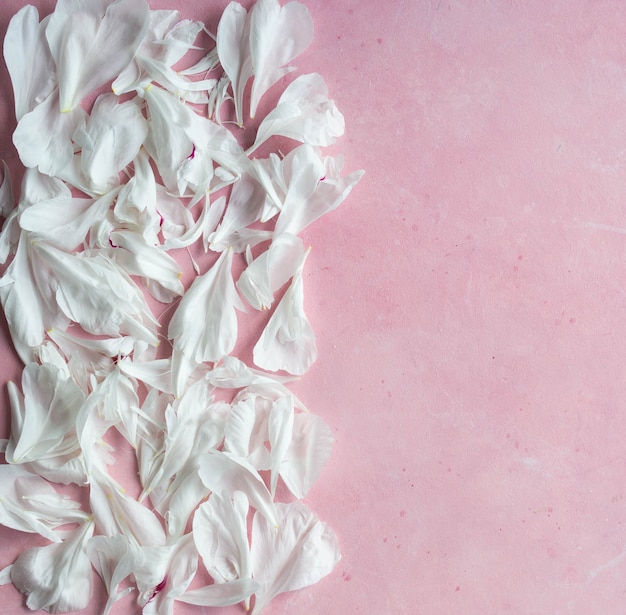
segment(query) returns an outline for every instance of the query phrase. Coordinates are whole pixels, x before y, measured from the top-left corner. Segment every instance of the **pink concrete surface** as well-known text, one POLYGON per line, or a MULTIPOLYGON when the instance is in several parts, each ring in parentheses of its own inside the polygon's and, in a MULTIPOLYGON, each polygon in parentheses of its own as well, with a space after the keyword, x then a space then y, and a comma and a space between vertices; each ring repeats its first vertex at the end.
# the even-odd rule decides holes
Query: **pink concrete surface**
MULTIPOLYGON (((296 63, 300 72, 320 71, 346 120, 347 134, 335 150, 345 152, 347 170, 365 168, 367 175, 342 207, 305 231, 305 238, 313 247, 306 273, 307 310, 318 336, 319 360, 295 388, 309 407, 328 421, 337 437, 331 461, 305 501, 339 534, 343 558, 333 574, 314 587, 277 598, 267 615, 419 614, 616 615, 626 612, 626 197, 626 9, 621 0, 576 1, 306 0, 317 28, 314 43, 296 63)), ((184 16, 215 22, 226 2, 152 1, 151 7, 178 7, 184 16)), ((3 155, 16 168, 8 134, 14 129, 6 72, 2 69, 1 116, 3 155)), ((7 564, 23 544, 41 544, 34 538, 1 531, 0 565, 7 564)), ((0 588, 1 614, 26 613, 22 598, 11 586, 0 588)), ((2 381, 18 377, 19 367, 4 330, 2 381)), ((24 2, 4 0, 0 9, 2 33, 10 16, 24 2)), ((2 437, 8 433, 7 395, 2 395, 2 437)), ((127 598, 114 613, 136 613, 139 609, 127 598)), ((51 9, 53 0, 38 0, 43 13, 51 9)), ((180 606, 178 615, 206 612, 180 606)), ((92 614, 103 608, 96 595, 92 614)))

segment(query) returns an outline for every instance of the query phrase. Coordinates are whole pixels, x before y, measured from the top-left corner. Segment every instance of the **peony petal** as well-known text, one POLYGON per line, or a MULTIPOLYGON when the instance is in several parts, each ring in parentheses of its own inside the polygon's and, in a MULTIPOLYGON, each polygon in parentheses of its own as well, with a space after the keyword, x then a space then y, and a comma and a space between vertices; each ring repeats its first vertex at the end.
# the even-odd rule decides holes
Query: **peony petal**
POLYGON ((99 532, 110 536, 121 534, 132 543, 141 546, 160 546, 165 544, 166 540, 165 533, 161 524, 153 512, 125 493, 121 486, 110 477, 96 467, 93 467, 90 479, 90 504, 99 532))
POLYGON ((51 327, 65 328, 68 322, 67 318, 50 310, 41 296, 36 285, 30 255, 30 240, 26 234, 21 235, 15 257, 0 280, 0 297, 14 346, 21 359, 25 363, 30 363, 35 357, 34 349, 43 343, 45 330, 51 327))
POLYGON ((211 249, 222 251, 229 247, 236 233, 260 219, 265 201, 265 193, 259 183, 250 175, 244 174, 233 186, 224 217, 215 231, 209 236, 211 249))
POLYGON ((280 593, 292 591, 314 584, 330 573, 340 558, 337 538, 330 528, 319 520, 307 507, 298 502, 288 504, 276 504, 279 526, 273 528, 262 515, 256 513, 253 520, 251 552, 253 571, 253 577, 261 586, 257 593, 252 615, 259 615, 272 598, 280 593))
POLYGON ((267 309, 272 305, 275 292, 294 276, 305 253, 304 243, 297 237, 286 233, 274 237, 270 247, 253 261, 244 271, 237 282, 237 287, 251 306, 258 310, 267 309))
POLYGON ((30 472, 22 466, 16 465, 0 464, 0 525, 28 533, 38 533, 45 538, 54 542, 60 542, 61 538, 55 530, 61 526, 71 523, 84 522, 88 516, 80 510, 80 504, 66 496, 58 494, 48 481, 30 472))
POLYGON ((55 89, 43 102, 20 118, 16 129, 13 135, 13 141, 22 162, 27 167, 37 167, 43 173, 49 175, 59 175, 72 160, 73 154, 73 146, 71 138, 79 124, 84 120, 85 112, 79 107, 62 114, 58 113, 59 92, 55 89))
POLYGON ((232 492, 236 490, 243 491, 247 496, 252 506, 263 514, 272 524, 276 518, 273 501, 269 492, 262 479, 257 472, 248 462, 229 453, 218 451, 212 451, 202 456, 199 460, 199 475, 206 486, 213 492, 222 493, 223 491, 232 492))
POLYGON ((172 367, 177 396, 181 394, 186 381, 195 367, 206 361, 217 361, 231 352, 237 339, 237 319, 235 309, 242 309, 242 305, 236 291, 231 272, 233 254, 232 250, 226 250, 208 272, 195 279, 183 297, 169 325, 168 337, 174 340, 172 367))
POLYGON ((122 230, 111 233, 109 242, 114 246, 111 252, 113 261, 117 264, 129 275, 142 276, 145 286, 155 299, 168 304, 185 291, 181 281, 182 273, 180 265, 165 251, 156 246, 148 245, 139 233, 131 231, 122 230))
POLYGON ((285 89, 276 106, 264 119, 259 126, 254 144, 250 147, 247 153, 251 153, 273 136, 280 135, 313 146, 330 146, 344 133, 344 118, 333 101, 328 98, 327 85, 318 73, 299 76, 285 89))
POLYGON ((68 112, 75 108, 85 96, 115 78, 132 60, 148 29, 149 9, 145 0, 118 0, 106 5, 100 0, 58 0, 55 11, 51 16, 46 29, 46 35, 57 69, 60 89, 59 108, 62 113, 68 112))
POLYGON ((230 2, 222 14, 217 30, 216 43, 217 53, 221 64, 232 85, 237 122, 240 127, 243 123, 243 95, 244 89, 253 72, 249 47, 250 27, 247 11, 237 2, 230 2))
POLYGON ((118 193, 116 189, 97 199, 62 197, 37 202, 23 211, 19 221, 21 228, 31 232, 33 236, 63 250, 74 250, 85 241, 88 233, 105 218, 118 193))
POLYGON ((80 610, 87 606, 91 597, 92 585, 91 578, 92 574, 90 561, 86 553, 86 545, 94 530, 94 522, 86 521, 65 542, 27 549, 17 558, 11 569, 11 580, 17 589, 26 595, 26 605, 33 610, 44 609, 52 613, 80 610))
POLYGON ((283 68, 309 46, 313 37, 313 25, 311 16, 306 6, 294 1, 289 2, 281 7, 278 0, 257 0, 250 12, 250 53, 254 76, 251 94, 250 116, 254 117, 260 99, 267 90, 285 75, 295 69, 291 67, 283 68))
POLYGON ((234 491, 232 495, 226 492, 222 494, 213 493, 207 502, 203 503, 194 514, 193 527, 193 538, 199 553, 207 570, 217 584, 239 579, 251 577, 250 558, 247 527, 248 499, 242 491, 234 491))
POLYGON ((75 132, 73 137, 76 144, 82 148, 81 157, 81 170, 88 179, 90 188, 101 195, 119 184, 118 174, 135 159, 148 133, 148 125, 138 104, 132 100, 119 104, 114 94, 105 94, 97 97, 90 115, 86 120, 75 132))
POLYGON ((291 442, 294 420, 294 407, 293 400, 286 396, 278 399, 273 404, 268 419, 268 432, 272 458, 271 475, 271 491, 272 497, 275 497, 276 488, 281 467, 285 458, 291 442))
POLYGON ((300 269, 293 279, 291 284, 275 310, 253 350, 254 363, 258 366, 271 371, 284 370, 292 374, 300 375, 306 372, 315 360, 317 355, 315 340, 315 335, 306 317, 304 310, 304 299, 302 273, 300 269))
POLYGON ((12 382, 8 382, 12 413, 12 429, 6 452, 6 458, 9 463, 16 464, 42 460, 76 453, 79 447, 74 428, 78 413, 82 406, 85 396, 71 379, 61 373, 57 367, 49 364, 40 365, 31 362, 25 368, 22 374, 23 397, 12 382))
POLYGON ((15 14, 9 23, 4 40, 4 56, 13 87, 15 104, 15 113, 18 121, 51 94, 56 85, 55 66, 45 36, 45 31, 49 18, 39 21, 39 15, 36 7, 27 5, 15 14))
POLYGON ((304 498, 313 484, 318 479, 324 465, 329 460, 334 439, 331 430, 320 417, 309 413, 299 413, 294 416, 293 431, 288 448, 285 454, 280 467, 280 475, 289 490, 299 499, 304 498))
POLYGON ((223 583, 215 583, 211 585, 187 591, 178 600, 182 602, 193 605, 213 607, 228 606, 236 604, 248 599, 252 594, 258 590, 259 584, 252 579, 248 578, 238 579, 223 583))
POLYGON ((276 223, 275 232, 280 233, 287 232, 298 235, 302 230, 322 216, 338 207, 345 199, 364 174, 364 171, 356 171, 344 177, 340 176, 341 166, 336 159, 325 159, 324 164, 326 170, 325 176, 318 184, 314 191, 305 199, 292 199, 286 200, 276 223))
POLYGON ((198 555, 191 534, 187 534, 178 540, 170 551, 167 566, 167 570, 161 582, 154 588, 153 593, 147 603, 143 605, 142 615, 174 615, 174 602, 184 595, 196 573, 198 555))
POLYGON ((117 336, 121 334, 128 334, 154 345, 158 343, 154 328, 156 323, 140 291, 128 276, 100 253, 93 255, 71 255, 38 241, 33 246, 37 284, 51 310, 58 309, 70 319, 92 334, 117 336))
POLYGON ((108 599, 103 611, 103 615, 108 615, 114 603, 132 591, 132 586, 118 591, 119 584, 134 571, 139 552, 123 535, 118 534, 113 536, 93 536, 87 544, 87 552, 93 567, 102 579, 107 589, 108 599))

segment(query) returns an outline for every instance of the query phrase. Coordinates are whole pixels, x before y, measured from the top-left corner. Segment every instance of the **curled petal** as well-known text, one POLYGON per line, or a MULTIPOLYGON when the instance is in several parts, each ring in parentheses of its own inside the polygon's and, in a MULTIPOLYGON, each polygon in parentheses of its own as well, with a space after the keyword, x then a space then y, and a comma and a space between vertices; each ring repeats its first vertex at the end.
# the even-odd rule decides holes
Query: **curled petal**
POLYGON ((271 371, 284 370, 295 375, 300 375, 306 372, 315 360, 317 355, 315 336, 304 311, 304 296, 302 275, 300 270, 294 277, 291 284, 275 310, 253 350, 254 363, 258 366, 271 371))
POLYGON ((217 53, 221 64, 232 85, 237 122, 240 127, 243 123, 243 95, 244 89, 253 72, 249 46, 250 28, 248 15, 245 9, 237 2, 230 2, 224 11, 220 20, 217 31, 216 44, 217 53))
POLYGON ((238 288, 250 305, 257 309, 267 309, 272 305, 274 298, 274 293, 294 275, 305 253, 304 245, 299 237, 288 234, 282 234, 274 238, 269 248, 252 262, 241 275, 237 283, 238 288))
POLYGON ((327 146, 335 143, 336 139, 344 133, 344 118, 333 101, 328 98, 327 87, 323 79, 318 73, 299 76, 285 90, 281 96, 276 107, 266 116, 258 129, 254 144, 247 152, 251 153, 272 136, 280 135, 314 146, 327 146))
POLYGON ((199 462, 199 474, 201 479, 210 490, 218 493, 240 491, 244 492, 253 507, 267 517, 270 523, 274 523, 276 519, 273 502, 269 492, 258 472, 246 461, 228 453, 219 451, 213 451, 201 456, 199 462))

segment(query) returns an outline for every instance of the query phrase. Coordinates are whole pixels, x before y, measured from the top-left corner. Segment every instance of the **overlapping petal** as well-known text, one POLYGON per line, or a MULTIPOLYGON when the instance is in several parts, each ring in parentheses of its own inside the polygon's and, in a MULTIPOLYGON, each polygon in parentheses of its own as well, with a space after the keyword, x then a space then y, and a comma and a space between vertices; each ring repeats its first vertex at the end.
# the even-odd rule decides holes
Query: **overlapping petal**
POLYGON ((117 97, 111 94, 105 94, 98 97, 88 118, 78 127, 73 136, 74 142, 81 147, 81 168, 89 183, 90 188, 100 194, 112 189, 119 184, 118 174, 135 159, 148 133, 148 125, 138 104, 133 100, 118 104, 117 97))
POLYGON ((226 249, 209 271, 196 279, 183 297, 169 325, 168 337, 174 340, 172 359, 172 367, 176 394, 180 395, 192 371, 200 364, 207 361, 216 361, 229 354, 235 344, 237 336, 237 318, 235 310, 243 307, 236 290, 231 274, 233 251, 226 249))

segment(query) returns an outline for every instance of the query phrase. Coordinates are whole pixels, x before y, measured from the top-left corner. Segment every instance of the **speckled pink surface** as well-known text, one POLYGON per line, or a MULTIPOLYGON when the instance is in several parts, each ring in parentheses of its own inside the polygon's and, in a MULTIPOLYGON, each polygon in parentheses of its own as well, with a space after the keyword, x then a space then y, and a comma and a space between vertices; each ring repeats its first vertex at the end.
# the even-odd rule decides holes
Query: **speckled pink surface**
MULTIPOLYGON (((419 614, 614 615, 626 613, 626 28, 626 5, 620 1, 538 1, 306 0, 317 28, 313 46, 295 62, 300 72, 320 71, 346 120, 347 134, 335 150, 345 152, 347 170, 364 168, 367 174, 341 208, 306 230, 304 237, 313 247, 306 272, 307 311, 318 336, 319 359, 295 388, 309 407, 328 421, 337 437, 331 461, 305 501, 339 534, 343 558, 333 574, 314 587, 276 598, 267 615, 419 614)), ((185 16, 215 22, 226 2, 152 1, 152 8, 177 6, 185 16)), ((16 166, 8 135, 14 128, 5 68, 0 96, 3 156, 16 166)), ((26 613, 21 596, 11 586, 0 588, 1 614, 26 613)), ((0 566, 8 563, 20 547, 21 534, 0 531, 0 566)), ((3 381, 19 376, 19 366, 2 331, 3 381)), ((2 34, 11 14, 24 2, 4 0, 0 12, 2 34)), ((8 434, 7 395, 2 393, 2 437, 8 434)), ((113 613, 136 613, 139 609, 127 598, 113 613)), ((177 615, 212 612, 180 606, 177 615)), ((53 0, 41 0, 34 3, 47 13, 53 0)), ((103 603, 96 595, 91 613, 100 613, 103 603)), ((25 544, 42 544, 27 536, 25 544)))

